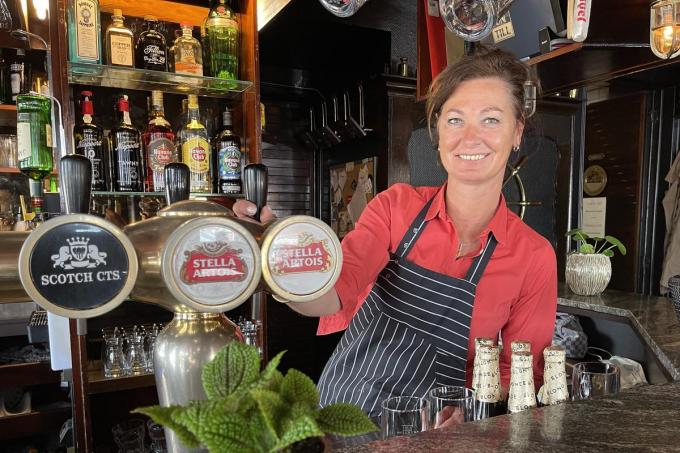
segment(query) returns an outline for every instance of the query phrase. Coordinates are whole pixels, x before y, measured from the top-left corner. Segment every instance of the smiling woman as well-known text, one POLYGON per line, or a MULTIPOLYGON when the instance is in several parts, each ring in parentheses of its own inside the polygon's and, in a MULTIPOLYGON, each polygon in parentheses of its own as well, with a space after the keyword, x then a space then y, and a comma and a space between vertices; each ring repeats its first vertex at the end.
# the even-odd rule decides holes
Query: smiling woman
MULTIPOLYGON (((346 330, 318 381, 322 407, 339 401, 358 405, 371 416, 379 416, 382 401, 394 396, 425 396, 432 387, 471 385, 475 337, 501 338, 505 346, 522 339, 532 344, 535 381, 540 385, 543 372, 542 350, 551 344, 557 300, 556 262, 552 246, 508 209, 501 194, 504 169, 511 151, 519 145, 524 127, 523 91, 529 70, 512 56, 498 49, 485 49, 450 66, 439 75, 431 87, 427 109, 432 140, 447 174, 447 182, 439 187, 415 187, 396 183, 370 201, 352 231, 342 240, 343 270, 333 290, 311 302, 287 304, 296 311, 320 318, 319 335, 346 330)), ((510 348, 504 348, 500 358, 501 384, 507 388, 510 376, 510 348)), ((244 212, 245 202, 238 201, 233 211, 244 212)))

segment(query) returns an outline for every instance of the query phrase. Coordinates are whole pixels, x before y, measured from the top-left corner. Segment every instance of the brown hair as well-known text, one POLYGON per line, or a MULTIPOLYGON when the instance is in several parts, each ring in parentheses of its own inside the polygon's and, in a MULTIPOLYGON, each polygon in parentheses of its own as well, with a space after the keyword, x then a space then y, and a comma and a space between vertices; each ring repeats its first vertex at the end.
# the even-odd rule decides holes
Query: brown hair
POLYGON ((510 86, 516 118, 521 121, 525 121, 524 108, 524 82, 529 81, 534 81, 528 66, 517 60, 515 56, 501 49, 492 47, 479 47, 473 54, 464 56, 456 62, 450 65, 435 78, 429 88, 426 106, 427 123, 431 139, 436 149, 438 142, 437 119, 443 105, 463 82, 470 80, 489 77, 496 77, 506 82, 510 86))

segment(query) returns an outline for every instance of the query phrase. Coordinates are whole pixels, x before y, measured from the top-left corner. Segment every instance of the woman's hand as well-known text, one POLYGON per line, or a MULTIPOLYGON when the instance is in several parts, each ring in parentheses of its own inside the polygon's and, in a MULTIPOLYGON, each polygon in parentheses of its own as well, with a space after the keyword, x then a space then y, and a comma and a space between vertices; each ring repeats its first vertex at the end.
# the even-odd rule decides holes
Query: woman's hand
MULTIPOLYGON (((257 222, 253 217, 258 209, 255 204, 246 200, 240 199, 235 202, 232 208, 235 215, 239 218, 257 223, 257 222)), ((260 223, 264 224, 277 218, 269 206, 265 205, 261 210, 260 215, 260 223)))

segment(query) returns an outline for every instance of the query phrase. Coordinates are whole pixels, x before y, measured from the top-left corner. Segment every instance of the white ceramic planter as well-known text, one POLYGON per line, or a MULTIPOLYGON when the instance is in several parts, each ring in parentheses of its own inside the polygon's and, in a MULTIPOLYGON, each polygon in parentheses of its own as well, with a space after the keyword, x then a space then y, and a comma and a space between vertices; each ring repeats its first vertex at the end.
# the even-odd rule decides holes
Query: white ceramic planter
POLYGON ((566 280, 569 287, 574 294, 590 296, 600 294, 606 289, 611 277, 611 263, 610 258, 602 254, 592 254, 572 253, 567 255, 566 268, 566 280))

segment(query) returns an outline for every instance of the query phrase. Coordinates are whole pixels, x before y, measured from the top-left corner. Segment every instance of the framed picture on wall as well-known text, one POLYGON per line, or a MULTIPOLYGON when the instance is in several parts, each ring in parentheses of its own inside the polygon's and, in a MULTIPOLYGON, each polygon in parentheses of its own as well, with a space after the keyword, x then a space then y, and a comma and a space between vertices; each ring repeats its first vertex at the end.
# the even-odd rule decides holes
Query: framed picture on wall
POLYGON ((375 195, 375 182, 377 163, 377 156, 360 160, 330 166, 330 198, 331 226, 339 238, 343 238, 347 233, 353 229, 356 222, 368 203, 375 195))

